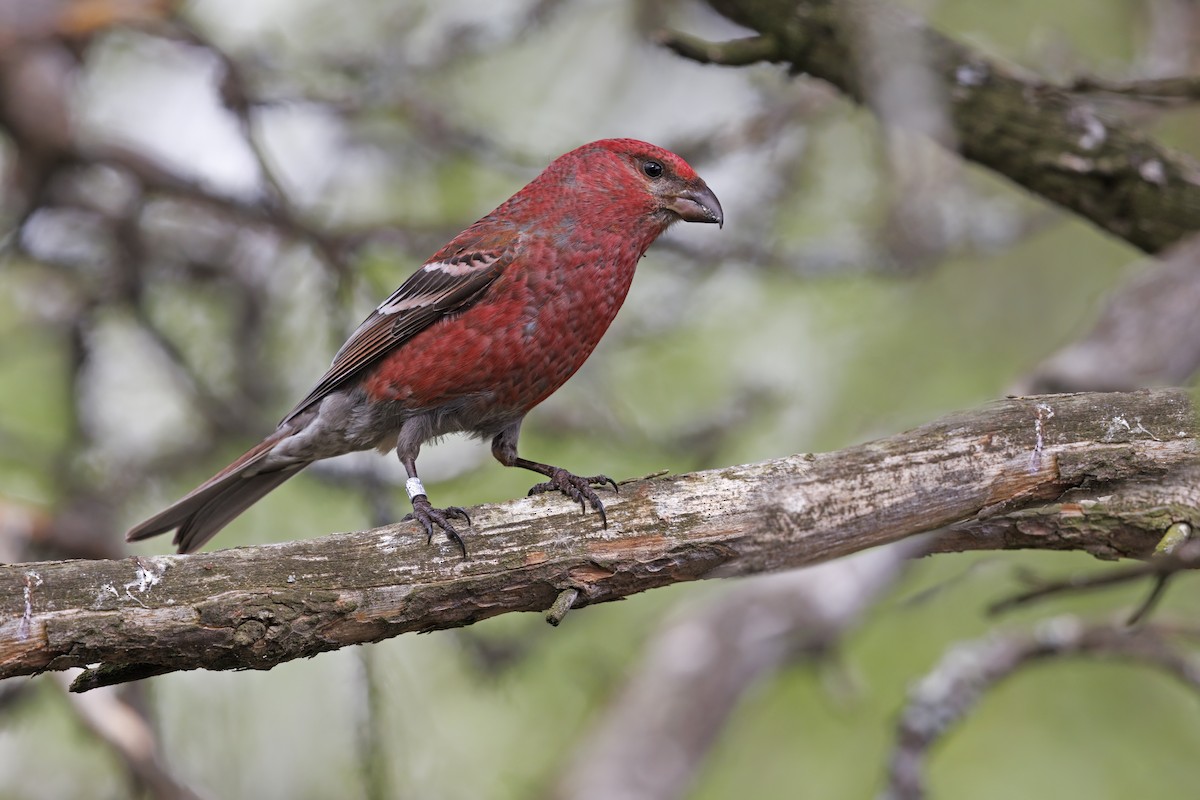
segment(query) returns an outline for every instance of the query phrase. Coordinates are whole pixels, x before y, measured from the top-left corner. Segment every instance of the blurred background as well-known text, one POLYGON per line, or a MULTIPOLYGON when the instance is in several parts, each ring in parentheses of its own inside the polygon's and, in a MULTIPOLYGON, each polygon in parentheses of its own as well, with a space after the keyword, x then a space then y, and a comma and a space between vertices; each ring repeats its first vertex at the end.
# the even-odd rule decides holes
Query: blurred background
MULTIPOLYGON (((323 371, 340 343, 371 308, 446 240, 518 189, 554 157, 586 141, 617 135, 646 139, 687 157, 724 203, 726 227, 677 226, 648 253, 616 324, 582 371, 528 418, 521 444, 527 457, 622 479, 661 470, 681 472, 848 446, 1002 396, 1095 322, 1107 294, 1147 267, 1137 249, 914 136, 885 134, 875 117, 825 84, 771 66, 699 66, 654 43, 664 27, 718 40, 746 34, 697 1, 522 0, 334 3, 327 0, 0 0, 0 559, 127 556, 123 530, 180 496, 268 432, 323 371)), ((0 683, 0 797, 487 797, 861 798, 881 790, 906 690, 959 641, 1029 629, 1062 612, 1108 621, 1138 603, 1148 586, 1052 601, 996 620, 986 606, 1020 588, 1023 572, 1051 575, 1104 568, 1082 553, 943 555, 837 588, 871 600, 826 631, 792 618, 770 636, 771 653, 731 679, 724 706, 650 763, 605 762, 605 736, 651 722, 620 710, 639 689, 695 691, 686 674, 696 643, 685 631, 753 591, 750 580, 683 585, 572 613, 558 630, 535 615, 508 615, 463 629, 344 650, 260 673, 176 673, 124 689, 68 697, 59 675, 0 683), (596 774, 663 770, 673 774, 667 794, 599 793, 596 774), (664 662, 681 670, 653 683, 664 662)), ((1162 673, 1134 665, 1080 659, 1050 662, 1007 679, 932 754, 930 784, 939 798, 1183 798, 1200 785, 1198 698, 1162 673)), ((1191 0, 922 0, 914 6, 944 33, 1049 80, 1169 76, 1195 70, 1200 6, 1191 0)), ((374 527, 409 511, 396 459, 367 454, 318 465, 273 493, 221 533, 217 548, 374 527)), ((422 451, 422 477, 441 503, 468 505, 524 495, 531 477, 495 464, 485 444, 454 438, 422 451)), ((1198 116, 1188 108, 1112 108, 1169 146, 1196 154, 1198 116)), ((1185 620, 1200 611, 1200 590, 1185 577, 1174 584, 1157 618, 1185 620)), ((165 538, 132 552, 169 552, 165 538)))

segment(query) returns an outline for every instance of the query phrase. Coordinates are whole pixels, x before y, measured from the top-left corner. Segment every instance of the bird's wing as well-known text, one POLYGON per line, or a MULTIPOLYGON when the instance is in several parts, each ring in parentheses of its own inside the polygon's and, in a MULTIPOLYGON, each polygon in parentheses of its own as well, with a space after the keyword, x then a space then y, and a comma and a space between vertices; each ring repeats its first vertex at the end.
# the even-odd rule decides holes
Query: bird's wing
POLYGON ((333 391, 362 370, 447 315, 462 311, 477 302, 488 287, 514 259, 522 236, 513 230, 480 231, 480 222, 454 239, 407 279, 364 320, 336 354, 331 366, 305 398, 282 420, 281 425, 333 391))

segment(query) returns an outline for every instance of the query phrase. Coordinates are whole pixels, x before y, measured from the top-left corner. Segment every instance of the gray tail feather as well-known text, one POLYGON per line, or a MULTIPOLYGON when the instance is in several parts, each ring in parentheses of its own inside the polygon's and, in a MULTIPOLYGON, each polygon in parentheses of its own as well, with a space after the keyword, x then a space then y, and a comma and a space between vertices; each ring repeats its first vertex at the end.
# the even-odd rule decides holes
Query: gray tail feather
POLYGON ((172 543, 178 545, 178 553, 190 553, 200 548, 235 518, 264 496, 303 469, 307 464, 302 463, 280 469, 245 475, 239 470, 226 472, 217 476, 171 506, 130 530, 126 536, 126 541, 137 541, 177 529, 172 543))

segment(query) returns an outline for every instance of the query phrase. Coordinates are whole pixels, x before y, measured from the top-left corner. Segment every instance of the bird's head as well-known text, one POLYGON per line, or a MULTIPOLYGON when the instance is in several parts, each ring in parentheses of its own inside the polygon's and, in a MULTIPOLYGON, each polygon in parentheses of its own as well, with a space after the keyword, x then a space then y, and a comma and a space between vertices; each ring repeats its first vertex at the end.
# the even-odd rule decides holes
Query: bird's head
POLYGON ((631 139, 606 139, 584 145, 558 158, 532 183, 509 201, 508 214, 525 213, 524 208, 541 215, 548 214, 569 222, 571 227, 584 218, 604 228, 624 230, 647 245, 674 222, 681 221, 723 224, 723 211, 715 195, 686 161, 669 151, 648 143, 631 139))
POLYGON ((591 145, 614 154, 628 175, 623 176, 626 181, 642 189, 655 205, 655 209, 667 224, 680 220, 688 222, 713 223, 723 226, 723 211, 717 197, 686 161, 672 152, 648 143, 631 139, 610 139, 596 142, 591 145))

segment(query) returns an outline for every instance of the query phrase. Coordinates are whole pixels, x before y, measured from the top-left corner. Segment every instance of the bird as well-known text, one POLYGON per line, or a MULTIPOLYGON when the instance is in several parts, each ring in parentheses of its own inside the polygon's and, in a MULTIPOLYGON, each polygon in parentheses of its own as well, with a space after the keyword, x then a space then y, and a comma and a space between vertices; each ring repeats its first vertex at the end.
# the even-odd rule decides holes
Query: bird
POLYGON ((491 443, 491 453, 503 465, 532 471, 546 478, 528 493, 557 492, 596 511, 607 528, 605 506, 593 487, 618 486, 606 475, 580 477, 563 468, 527 459, 518 454, 518 440, 524 416, 559 388, 582 366, 611 324, 626 297, 638 263, 652 243, 676 221, 724 225, 724 214, 715 194, 683 158, 666 149, 636 139, 620 138, 590 142, 557 158, 521 190, 444 245, 369 314, 337 352, 327 372, 266 438, 178 501, 128 531, 126 541, 141 540, 174 530, 179 553, 195 552, 247 508, 315 461, 365 449, 395 450, 407 475, 405 487, 414 510, 404 518, 420 522, 431 544, 436 528, 467 554, 456 520, 472 523, 462 506, 433 507, 415 466, 422 444, 450 433, 464 432, 491 443))

